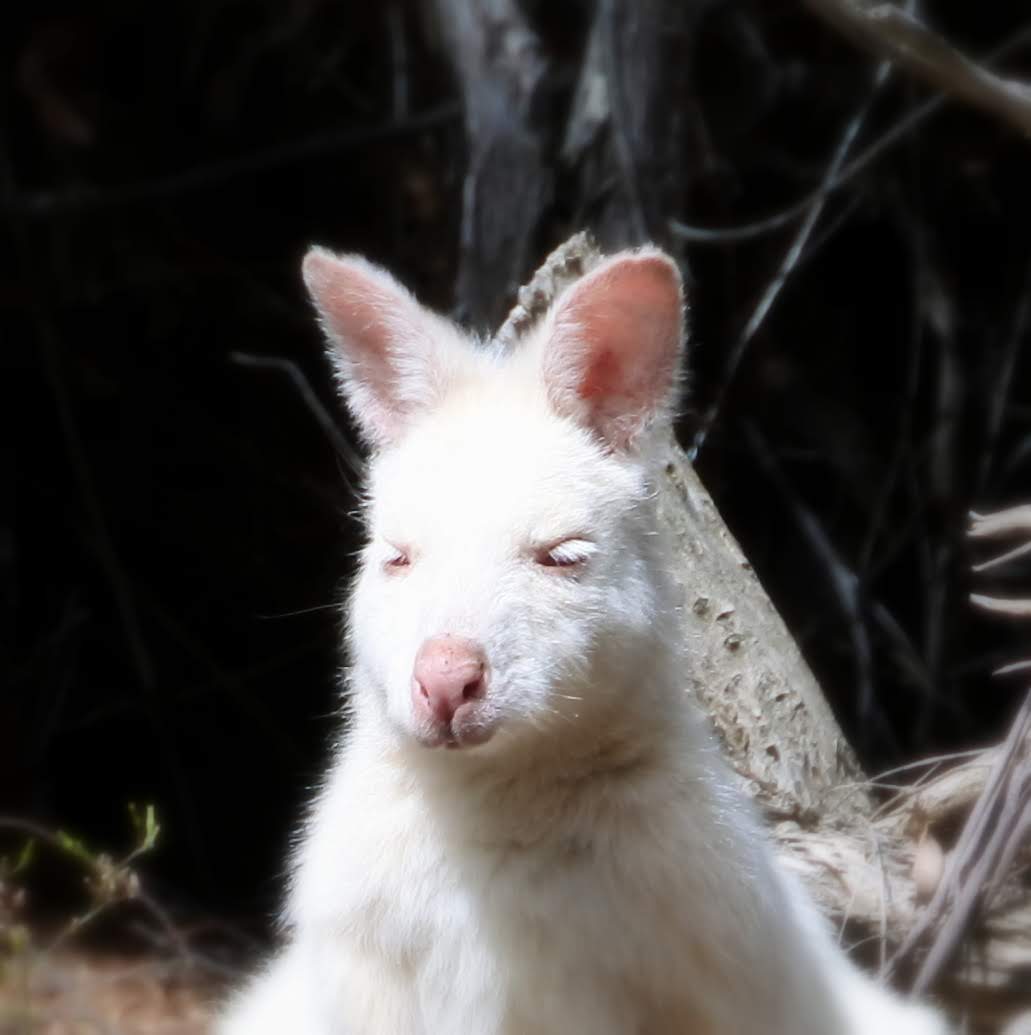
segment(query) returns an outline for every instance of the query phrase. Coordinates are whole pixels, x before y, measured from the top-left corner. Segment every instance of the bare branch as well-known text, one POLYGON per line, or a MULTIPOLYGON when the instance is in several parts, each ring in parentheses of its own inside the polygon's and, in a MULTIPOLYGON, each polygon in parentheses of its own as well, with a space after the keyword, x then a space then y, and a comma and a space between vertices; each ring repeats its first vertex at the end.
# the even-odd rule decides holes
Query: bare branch
POLYGON ((997 537, 1022 532, 1031 534, 1031 504, 1024 504, 985 514, 971 512, 971 527, 968 534, 972 537, 982 538, 997 537))
POLYGON ((804 0, 815 13, 880 58, 890 60, 944 93, 991 114, 1027 135, 1031 135, 1031 88, 1026 84, 994 74, 958 50, 912 15, 889 3, 864 3, 859 0, 804 0))
POLYGON ((1007 614, 1019 617, 1031 617, 1031 600, 992 597, 980 594, 970 594, 970 602, 985 610, 1003 614, 1007 614))
POLYGON ((287 376, 341 459, 346 464, 349 474, 341 472, 352 494, 357 495, 356 481, 363 477, 364 462, 358 452, 351 444, 321 403, 304 374, 296 363, 283 357, 252 355, 240 352, 232 352, 229 358, 236 364, 244 367, 269 369, 279 371, 287 376))
POLYGON ((897 960, 909 958, 930 932, 936 932, 927 956, 921 962, 914 985, 917 991, 926 991, 956 950, 963 936, 975 919, 977 910, 989 906, 992 891, 998 888, 1031 826, 1027 805, 1031 794, 1031 696, 1029 692, 1015 719, 1006 742, 998 752, 984 788, 967 821, 951 857, 944 877, 927 909, 910 932, 898 953, 897 960))

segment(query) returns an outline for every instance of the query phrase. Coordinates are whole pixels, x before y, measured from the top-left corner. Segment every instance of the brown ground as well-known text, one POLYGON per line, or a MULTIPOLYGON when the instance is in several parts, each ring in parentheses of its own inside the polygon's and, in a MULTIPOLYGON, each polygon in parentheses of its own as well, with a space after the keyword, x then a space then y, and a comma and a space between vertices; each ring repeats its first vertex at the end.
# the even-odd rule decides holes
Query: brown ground
POLYGON ((206 1035, 210 1028, 211 1006, 216 994, 212 981, 204 979, 195 969, 166 961, 68 953, 45 959, 0 961, 0 1035, 206 1035))

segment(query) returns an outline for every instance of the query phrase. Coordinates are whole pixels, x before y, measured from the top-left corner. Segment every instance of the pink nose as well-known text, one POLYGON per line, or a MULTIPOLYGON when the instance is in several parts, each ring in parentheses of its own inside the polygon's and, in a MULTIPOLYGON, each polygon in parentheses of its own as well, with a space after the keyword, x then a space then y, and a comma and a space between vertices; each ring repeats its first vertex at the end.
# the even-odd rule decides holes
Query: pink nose
POLYGON ((438 722, 449 724, 458 708, 465 703, 482 698, 485 693, 485 656, 482 648, 472 641, 452 636, 432 637, 424 642, 416 655, 413 674, 413 695, 416 706, 438 722))

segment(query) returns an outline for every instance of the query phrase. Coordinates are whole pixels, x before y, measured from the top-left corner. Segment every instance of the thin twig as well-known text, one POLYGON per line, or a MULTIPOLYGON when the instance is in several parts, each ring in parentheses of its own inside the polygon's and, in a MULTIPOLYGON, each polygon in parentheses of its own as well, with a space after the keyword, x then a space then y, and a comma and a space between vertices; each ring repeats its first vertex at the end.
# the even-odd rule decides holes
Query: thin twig
POLYGON ((764 321, 798 262, 823 211, 828 195, 829 186, 839 174, 855 140, 873 105, 874 100, 890 71, 888 64, 884 62, 875 72, 871 92, 846 126, 833 153, 821 185, 822 189, 811 203, 803 221, 786 252, 775 275, 768 284, 731 350, 723 375, 712 402, 699 425, 688 452, 689 459, 694 463, 721 410, 727 393, 749 345, 764 321))
POLYGON ((276 370, 286 375, 300 395, 304 403, 333 446, 337 454, 347 465, 350 474, 340 471, 351 492, 357 496, 358 490, 351 476, 360 482, 364 469, 364 461, 342 433, 321 403, 304 374, 296 363, 283 357, 259 356, 233 351, 229 356, 233 363, 245 367, 276 370))
POLYGON ((984 538, 999 537, 1020 532, 1031 534, 1031 503, 1015 506, 983 514, 976 512, 970 512, 971 524, 968 535, 974 538, 984 538))
POLYGON ((1031 599, 1001 598, 972 593, 969 597, 971 603, 985 610, 1000 614, 1004 614, 1016 617, 1031 617, 1031 599))
MULTIPOLYGON (((911 451, 923 362, 925 329, 923 308, 920 301, 925 282, 927 262, 925 236, 916 229, 908 237, 913 255, 913 275, 910 282, 914 297, 910 312, 909 343, 904 394, 901 398, 896 429, 892 436, 893 444, 885 475, 870 511, 870 519, 856 567, 866 578, 872 578, 874 554, 891 500, 904 470, 906 458, 911 451)), ((921 657, 920 666, 928 676, 926 665, 921 657)))
MULTIPOLYGON (((745 430, 748 441, 761 466, 784 496, 801 530, 828 573, 830 586, 843 612, 852 644, 860 711, 864 719, 874 721, 888 738, 894 736, 878 706, 874 683, 873 657, 863 604, 863 588, 858 577, 846 564, 813 514, 794 493, 767 445, 753 425, 747 424, 745 430)), ((865 731, 871 723, 867 721, 862 724, 865 731)))
POLYGON ((1008 867, 1014 851, 1014 835, 1022 835, 1029 821, 1024 800, 1031 789, 1031 768, 1028 757, 1029 738, 1031 734, 1031 692, 1028 692, 1015 718, 1006 741, 997 753, 983 790, 968 818, 948 862, 945 874, 930 902, 891 961, 893 971, 904 961, 911 960, 931 932, 937 932, 917 971, 913 989, 919 992, 927 989, 950 957, 974 918, 977 908, 984 904, 986 890, 994 885, 1008 867))
POLYGON ((986 571, 1006 564, 1030 553, 1031 553, 1031 541, 1029 541, 987 561, 977 564, 971 565, 971 570, 978 573, 986 571))
POLYGON ((1023 660, 1010 663, 993 670, 993 675, 1009 675, 1031 671, 1031 660, 1023 660))
POLYGON ((1029 262, 1015 308, 1011 328, 998 363, 998 369, 995 383, 988 396, 989 401, 985 432, 985 440, 978 480, 979 488, 983 492, 988 480, 998 442, 1018 356, 1025 339, 1031 314, 1031 262, 1029 262))

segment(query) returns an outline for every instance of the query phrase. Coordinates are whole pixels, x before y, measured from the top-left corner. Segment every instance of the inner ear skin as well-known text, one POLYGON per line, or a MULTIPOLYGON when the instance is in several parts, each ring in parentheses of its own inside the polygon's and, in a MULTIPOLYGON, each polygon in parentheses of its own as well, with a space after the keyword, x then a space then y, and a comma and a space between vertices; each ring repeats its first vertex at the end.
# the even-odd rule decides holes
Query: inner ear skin
POLYGON ((563 410, 575 399, 584 409, 570 414, 592 429, 610 448, 625 448, 653 416, 664 411, 671 401, 684 333, 680 273, 668 257, 652 252, 617 255, 574 285, 558 304, 554 322, 555 331, 543 367, 556 407, 563 410))
POLYGON ((453 344, 448 338, 455 330, 420 304, 391 274, 358 256, 338 256, 318 247, 311 249, 303 261, 303 276, 330 346, 330 356, 336 370, 340 389, 364 438, 377 448, 396 442, 417 413, 431 406, 442 393, 441 382, 447 375, 448 353, 453 344))
POLYGON ((599 399, 605 396, 613 384, 618 384, 621 379, 621 364, 612 351, 606 348, 601 348, 594 353, 582 379, 578 387, 580 397, 588 401, 599 399))

